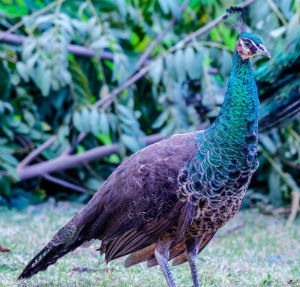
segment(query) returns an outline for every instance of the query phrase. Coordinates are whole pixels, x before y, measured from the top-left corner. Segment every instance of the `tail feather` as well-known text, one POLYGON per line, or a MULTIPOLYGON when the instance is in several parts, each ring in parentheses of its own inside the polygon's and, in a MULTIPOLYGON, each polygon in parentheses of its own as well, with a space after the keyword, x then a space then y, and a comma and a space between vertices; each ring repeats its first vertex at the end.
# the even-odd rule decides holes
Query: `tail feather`
POLYGON ((49 243, 32 259, 24 269, 20 275, 19 274, 18 280, 22 279, 29 278, 40 271, 46 270, 48 266, 53 264, 60 258, 69 252, 72 251, 81 245, 83 241, 77 238, 82 228, 76 227, 70 222, 57 232, 57 233, 49 243))

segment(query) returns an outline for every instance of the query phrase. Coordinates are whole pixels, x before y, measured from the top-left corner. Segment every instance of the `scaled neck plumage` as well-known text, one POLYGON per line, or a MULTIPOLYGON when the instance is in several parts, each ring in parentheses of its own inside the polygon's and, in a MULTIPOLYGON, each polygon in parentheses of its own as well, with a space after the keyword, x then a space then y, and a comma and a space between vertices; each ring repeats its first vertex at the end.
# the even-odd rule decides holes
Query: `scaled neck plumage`
POLYGON ((222 138, 227 142, 231 142, 243 144, 246 136, 257 134, 258 124, 259 100, 253 71, 249 59, 243 60, 237 52, 235 51, 233 55, 233 64, 231 73, 229 79, 228 86, 223 105, 222 106, 219 115, 211 127, 218 136, 222 138))

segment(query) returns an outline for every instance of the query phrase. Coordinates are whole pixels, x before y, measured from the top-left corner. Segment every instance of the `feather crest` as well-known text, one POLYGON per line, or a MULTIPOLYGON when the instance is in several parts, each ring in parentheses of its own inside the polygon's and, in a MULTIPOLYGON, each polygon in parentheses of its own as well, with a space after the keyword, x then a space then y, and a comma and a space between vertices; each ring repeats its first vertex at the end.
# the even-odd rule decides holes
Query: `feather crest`
POLYGON ((246 32, 246 19, 248 14, 248 10, 244 8, 238 7, 230 7, 225 11, 227 12, 223 17, 224 21, 225 19, 225 24, 232 28, 234 28, 237 32, 239 34, 246 32))

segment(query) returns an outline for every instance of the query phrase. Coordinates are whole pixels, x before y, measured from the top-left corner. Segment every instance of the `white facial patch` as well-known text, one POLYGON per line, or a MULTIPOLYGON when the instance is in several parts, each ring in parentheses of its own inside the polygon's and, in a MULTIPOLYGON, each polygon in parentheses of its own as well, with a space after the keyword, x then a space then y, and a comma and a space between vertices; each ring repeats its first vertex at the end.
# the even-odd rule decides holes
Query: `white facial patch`
POLYGON ((240 39, 240 43, 242 47, 242 54, 240 55, 242 58, 244 60, 249 58, 255 56, 256 53, 255 52, 260 50, 260 49, 256 44, 255 42, 250 39, 242 39, 244 38, 240 39))

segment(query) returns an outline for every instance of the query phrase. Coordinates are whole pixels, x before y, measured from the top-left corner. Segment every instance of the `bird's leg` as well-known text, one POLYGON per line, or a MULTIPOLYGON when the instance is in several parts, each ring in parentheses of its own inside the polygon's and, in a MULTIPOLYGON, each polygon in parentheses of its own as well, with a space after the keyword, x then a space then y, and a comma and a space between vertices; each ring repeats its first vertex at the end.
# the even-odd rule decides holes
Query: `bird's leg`
POLYGON ((154 251, 155 257, 161 268, 167 282, 168 287, 176 287, 171 271, 170 267, 168 263, 169 253, 169 249, 172 242, 173 241, 165 240, 159 240, 154 251))
POLYGON ((201 242, 202 236, 199 237, 193 238, 191 238, 186 240, 186 251, 191 272, 193 281, 193 287, 200 287, 199 282, 197 269, 196 264, 196 255, 198 254, 199 248, 199 243, 201 242))

